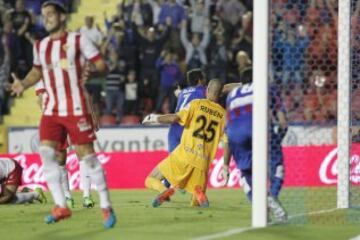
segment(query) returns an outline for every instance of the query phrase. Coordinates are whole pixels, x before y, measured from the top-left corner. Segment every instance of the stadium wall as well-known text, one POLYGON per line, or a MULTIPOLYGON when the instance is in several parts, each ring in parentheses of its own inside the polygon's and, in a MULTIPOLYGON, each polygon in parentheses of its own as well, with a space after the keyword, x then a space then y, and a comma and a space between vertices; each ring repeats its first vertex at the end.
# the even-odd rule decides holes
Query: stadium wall
MULTIPOLYGON (((284 187, 312 187, 335 186, 337 182, 337 149, 335 145, 321 145, 317 146, 283 146, 285 165, 285 182, 284 187), (303 154, 298 154, 300 150, 303 154)), ((121 189, 144 188, 144 180, 148 173, 163 159, 167 156, 167 151, 145 151, 141 152, 123 152, 99 153, 98 156, 106 171, 109 188, 114 189, 121 189)), ((19 161, 23 168, 23 182, 24 186, 34 188, 40 186, 46 189, 45 181, 43 175, 42 167, 39 155, 35 153, 29 154, 10 154, 0 155, 0 157, 10 157, 19 161)), ((222 187, 221 176, 223 158, 222 157, 222 149, 219 149, 213 162, 210 167, 208 186, 214 188, 222 187)), ((69 172, 71 189, 77 189, 81 188, 80 184, 79 167, 76 155, 71 151, 68 156, 67 167, 69 172)), ((351 162, 351 182, 357 186, 360 182, 360 144, 352 145, 351 162)), ((230 180, 227 187, 239 187, 240 174, 232 160, 230 180)))
MULTIPOLYGON (((131 152, 154 151, 166 151, 168 147, 167 140, 168 127, 164 126, 146 127, 136 127, 131 126, 127 127, 114 127, 102 128, 97 134, 98 139, 95 144, 96 152, 131 152)), ((293 125, 289 127, 286 137, 283 139, 283 146, 297 146, 330 145, 335 143, 334 138, 334 127, 330 125, 323 126, 301 125, 293 125)), ((8 130, 8 153, 34 153, 38 152, 39 141, 38 128, 29 128, 15 127, 8 130)))

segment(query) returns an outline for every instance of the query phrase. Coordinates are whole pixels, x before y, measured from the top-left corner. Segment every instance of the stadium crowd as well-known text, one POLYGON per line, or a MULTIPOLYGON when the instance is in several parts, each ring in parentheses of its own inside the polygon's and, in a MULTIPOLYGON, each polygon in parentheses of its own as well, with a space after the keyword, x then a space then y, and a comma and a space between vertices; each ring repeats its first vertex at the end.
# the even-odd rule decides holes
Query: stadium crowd
MULTIPOLYGON (((105 79, 94 76, 85 84, 92 97, 95 110, 98 115, 102 115, 103 123, 107 121, 119 123, 137 123, 142 116, 151 112, 171 113, 176 105, 175 88, 186 86, 185 75, 186 71, 196 68, 201 68, 207 73, 208 79, 218 78, 227 83, 240 81, 242 71, 252 66, 252 0, 128 0, 119 2, 116 15, 110 16, 104 11, 104 19, 95 19, 90 15, 84 19, 84 26, 77 30, 86 35, 100 48, 108 63, 110 72, 105 79), (98 27, 104 20, 104 30, 98 27)), ((284 106, 288 114, 289 122, 320 122, 336 120, 337 56, 337 0, 311 0, 299 1, 271 0, 270 34, 271 45, 270 64, 270 78, 272 83, 281 93, 284 106)), ((45 36, 41 21, 40 8, 42 0, 20 1, 5 0, 0 2, 1 19, 0 24, 0 83, 3 87, 9 80, 9 73, 14 72, 22 78, 32 65, 32 42, 45 36)), ((9 97, 2 86, 0 91, 1 115, 9 113, 9 97)), ((79 1, 62 0, 70 11, 75 11, 79 1)), ((353 23, 359 20, 360 5, 358 1, 353 8, 353 23)), ((360 98, 356 84, 354 84, 354 99, 360 98)), ((358 36, 359 28, 353 28, 353 35, 358 36)), ((354 50, 359 49, 358 45, 354 44, 354 50)), ((357 76, 354 70, 354 80, 357 76)))

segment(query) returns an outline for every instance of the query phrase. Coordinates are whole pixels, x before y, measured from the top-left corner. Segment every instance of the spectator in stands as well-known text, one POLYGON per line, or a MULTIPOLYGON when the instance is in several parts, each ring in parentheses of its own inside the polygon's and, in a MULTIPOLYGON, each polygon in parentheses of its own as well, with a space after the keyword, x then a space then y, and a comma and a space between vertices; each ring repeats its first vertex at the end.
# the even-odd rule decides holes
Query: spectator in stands
POLYGON ((203 35, 201 40, 200 42, 200 37, 198 33, 193 33, 191 41, 191 43, 188 39, 186 27, 186 21, 183 21, 181 29, 181 41, 186 52, 186 58, 185 60, 187 65, 187 69, 188 71, 195 68, 205 68, 207 64, 207 62, 206 49, 209 43, 210 37, 210 33, 209 24, 206 24, 206 26, 203 30, 203 35))
POLYGON ((210 44, 209 49, 209 60, 210 58, 209 65, 209 77, 210 79, 215 78, 217 78, 221 80, 225 83, 226 82, 227 68, 228 54, 226 45, 224 37, 224 33, 223 28, 222 29, 220 23, 217 29, 215 29, 213 36, 214 38, 210 44))
POLYGON ((140 76, 142 88, 147 87, 148 84, 151 90, 152 94, 152 99, 155 100, 157 96, 157 93, 159 85, 159 76, 158 72, 156 68, 156 62, 165 44, 168 39, 170 34, 170 30, 171 22, 168 22, 168 27, 161 35, 157 37, 155 28, 151 27, 147 29, 145 34, 134 24, 134 32, 139 50, 140 68, 141 66, 140 76))
POLYGON ((26 0, 25 2, 24 0, 25 6, 25 8, 29 11, 33 12, 36 15, 40 15, 41 13, 41 7, 42 1, 38 0, 26 0))
POLYGON ((159 16, 159 24, 164 25, 166 25, 167 18, 170 17, 171 19, 172 27, 175 28, 179 28, 182 22, 186 17, 184 7, 176 2, 176 0, 168 0, 168 1, 162 4, 159 16))
POLYGON ((237 25, 239 22, 241 18, 246 11, 247 10, 245 6, 241 1, 237 0, 219 0, 217 3, 217 10, 225 21, 233 26, 237 25))
POLYGON ((20 78, 23 78, 27 72, 28 72, 32 65, 32 46, 30 42, 25 38, 25 33, 28 32, 31 26, 31 16, 28 10, 25 9, 24 0, 16 0, 15 7, 8 13, 10 18, 12 22, 12 26, 16 33, 18 37, 19 43, 19 50, 20 54, 16 64, 17 68, 16 71, 20 78))
POLYGON ((85 17, 85 26, 81 27, 79 31, 80 33, 84 35, 89 39, 97 46, 99 47, 102 43, 103 39, 103 35, 99 28, 99 27, 94 24, 94 17, 89 15, 85 17))
POLYGON ((129 70, 129 71, 127 75, 127 79, 125 85, 125 97, 124 112, 126 115, 131 114, 131 115, 138 114, 139 101, 138 90, 139 92, 138 83, 136 80, 136 71, 134 70, 129 70))
POLYGON ((123 114, 124 92, 125 75, 120 66, 117 52, 114 48, 109 51, 109 60, 108 62, 109 72, 106 78, 106 108, 104 113, 107 115, 112 115, 114 107, 115 107, 116 122, 120 123, 123 114))
POLYGON ((230 77, 229 82, 238 82, 241 80, 241 76, 244 71, 252 66, 252 62, 250 58, 246 52, 244 51, 239 51, 236 55, 235 60, 236 58, 236 67, 237 65, 236 71, 229 76, 230 77))
POLYGON ((153 19, 153 25, 157 25, 159 22, 159 17, 161 9, 161 7, 164 2, 164 0, 147 0, 150 5, 152 9, 153 19))
POLYGON ((0 124, 2 121, 2 117, 7 111, 7 104, 5 92, 5 87, 8 82, 9 78, 10 70, 10 51, 8 47, 7 39, 4 35, 0 33, 0 124))
POLYGON ((13 25, 11 20, 7 20, 5 19, 3 30, 3 38, 5 38, 4 43, 9 50, 10 52, 10 71, 15 73, 18 68, 18 61, 21 57, 21 48, 19 38, 12 27, 13 25))
POLYGON ((203 30, 206 26, 209 20, 209 15, 211 0, 190 0, 191 8, 191 12, 189 17, 191 20, 191 32, 194 33, 199 33, 199 34, 203 33, 203 30))
POLYGON ((309 39, 307 36, 306 31, 302 25, 299 25, 297 29, 298 30, 290 28, 287 31, 287 35, 285 41, 283 42, 280 41, 278 47, 278 51, 281 51, 283 54, 283 65, 281 74, 282 76, 282 84, 286 85, 290 83, 301 84, 304 80, 304 73, 303 75, 305 61, 304 56, 306 53, 309 43, 309 39))
POLYGON ((236 64, 236 58, 232 56, 235 56, 241 50, 246 52, 251 59, 252 57, 252 12, 248 12, 242 16, 242 24, 240 28, 236 29, 234 34, 230 43, 231 58, 233 59, 233 64, 237 65, 236 64))
POLYGON ((176 55, 174 51, 171 50, 167 51, 162 51, 161 55, 156 64, 157 68, 160 72, 160 85, 158 97, 156 105, 156 112, 161 112, 162 105, 166 97, 170 98, 169 99, 170 104, 170 112, 175 107, 176 101, 174 93, 175 87, 183 81, 183 76, 179 66, 176 62, 176 55))
POLYGON ((102 46, 102 51, 104 56, 109 48, 115 48, 122 56, 126 61, 129 68, 134 69, 136 68, 137 60, 137 48, 132 28, 126 26, 125 22, 121 19, 113 24, 110 32, 102 46))
POLYGON ((123 6, 124 18, 127 23, 130 24, 134 21, 135 22, 140 26, 148 26, 152 25, 153 19, 153 14, 152 9, 150 4, 141 0, 130 0, 125 4, 123 6))

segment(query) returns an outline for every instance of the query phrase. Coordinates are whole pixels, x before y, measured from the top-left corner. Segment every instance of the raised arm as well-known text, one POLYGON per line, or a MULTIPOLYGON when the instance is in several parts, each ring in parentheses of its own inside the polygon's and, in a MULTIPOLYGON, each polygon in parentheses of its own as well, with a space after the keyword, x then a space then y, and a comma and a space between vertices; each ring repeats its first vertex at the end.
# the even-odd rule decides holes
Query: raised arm
POLYGON ((223 86, 222 93, 222 94, 226 94, 233 90, 234 88, 239 87, 243 85, 242 83, 228 83, 230 84, 226 84, 223 86))
POLYGON ((181 30, 180 35, 181 41, 185 49, 187 50, 188 46, 189 48, 191 44, 189 40, 188 39, 186 28, 186 20, 184 20, 181 24, 181 30))
POLYGON ((208 45, 210 40, 210 33, 209 24, 208 21, 205 25, 203 33, 203 36, 201 41, 200 46, 205 49, 205 47, 206 49, 208 45))

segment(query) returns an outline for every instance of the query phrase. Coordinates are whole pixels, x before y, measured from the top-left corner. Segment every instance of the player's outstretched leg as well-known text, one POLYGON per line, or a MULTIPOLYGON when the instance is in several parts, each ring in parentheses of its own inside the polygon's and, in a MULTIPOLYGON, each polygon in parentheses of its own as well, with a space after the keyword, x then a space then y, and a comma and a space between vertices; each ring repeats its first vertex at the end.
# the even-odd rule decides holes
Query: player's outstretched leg
POLYGON ((71 216, 71 212, 69 208, 63 208, 56 206, 52 209, 52 211, 51 215, 50 215, 45 218, 45 223, 50 224, 55 223, 59 221, 70 217, 71 216))
POLYGON ((209 207, 209 203, 208 199, 201 186, 197 185, 196 187, 195 185, 195 189, 194 194, 198 202, 200 207, 204 208, 208 208, 209 207))
POLYGON ((287 215, 286 211, 278 199, 273 197, 274 196, 269 195, 267 199, 269 209, 274 218, 276 222, 283 222, 287 221, 287 215))
POLYGON ((48 201, 47 200, 41 188, 37 188, 33 191, 32 191, 29 189, 25 189, 25 192, 17 192, 11 202, 11 203, 16 204, 32 203, 35 201, 37 201, 43 204, 44 204, 48 201))
POLYGON ((171 196, 175 193, 175 189, 173 188, 169 188, 167 189, 161 193, 153 200, 152 205, 154 208, 158 207, 164 203, 164 202, 169 200, 171 196))
POLYGON ((101 163, 100 163, 95 154, 91 154, 81 158, 86 164, 87 171, 91 177, 91 181, 96 185, 99 196, 100 202, 100 206, 103 212, 104 220, 103 224, 105 228, 112 228, 116 223, 116 217, 111 205, 109 194, 106 181, 101 163))
POLYGON ((52 147, 46 146, 40 146, 39 151, 43 164, 43 169, 45 178, 54 200, 56 206, 55 207, 50 215, 46 217, 45 222, 48 223, 54 223, 60 220, 68 218, 71 216, 71 211, 67 208, 65 196, 61 184, 61 174, 59 166, 56 160, 55 151, 52 147))

